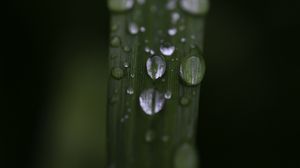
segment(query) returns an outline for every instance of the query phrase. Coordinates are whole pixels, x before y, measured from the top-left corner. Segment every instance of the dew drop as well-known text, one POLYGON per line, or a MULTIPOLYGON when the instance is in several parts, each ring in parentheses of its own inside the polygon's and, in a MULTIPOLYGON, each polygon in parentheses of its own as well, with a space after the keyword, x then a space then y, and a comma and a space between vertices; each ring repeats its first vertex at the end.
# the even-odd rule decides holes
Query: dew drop
POLYGON ((166 91, 164 95, 165 99, 171 99, 172 96, 172 92, 170 91, 166 91))
POLYGON ((145 141, 148 142, 152 142, 155 138, 155 132, 152 130, 148 130, 145 135, 145 141))
POLYGON ((124 62, 123 64, 124 68, 128 68, 129 67, 129 63, 128 62, 124 62))
POLYGON ((137 0, 137 3, 141 5, 144 5, 146 1, 147 0, 137 0))
POLYGON ((111 31, 113 32, 117 31, 119 27, 117 26, 119 25, 115 24, 111 26, 111 31))
POLYGON ((155 54, 155 51, 154 50, 150 50, 150 54, 153 55, 155 54))
POLYGON ((183 43, 187 42, 186 41, 186 38, 182 38, 179 40, 183 43))
POLYGON ((138 34, 139 30, 139 28, 136 23, 132 23, 134 22, 130 23, 129 22, 128 29, 129 33, 133 35, 134 35, 138 34))
POLYGON ((207 13, 209 9, 209 0, 180 0, 180 6, 184 11, 189 13, 191 14, 198 15, 202 15, 207 13))
POLYGON ((123 46, 123 50, 126 52, 130 52, 131 51, 130 47, 126 46, 123 46))
POLYGON ((176 8, 176 4, 177 2, 176 1, 178 0, 169 0, 169 1, 166 5, 166 9, 169 10, 174 10, 176 8))
POLYGON ((172 36, 176 35, 177 31, 177 29, 176 28, 172 28, 168 30, 168 33, 171 37, 172 36))
POLYGON ((160 49, 161 53, 166 56, 170 56, 174 53, 175 49, 175 45, 174 47, 172 44, 165 42, 161 44, 160 49))
POLYGON ((122 12, 127 11, 133 8, 134 4, 134 0, 108 0, 108 6, 110 10, 117 12, 122 12))
POLYGON ((147 31, 146 30, 146 28, 142 26, 141 28, 140 26, 140 31, 143 32, 147 31))
POLYGON ((127 94, 131 95, 134 94, 134 89, 131 87, 130 87, 126 90, 127 94))
POLYGON ((149 47, 145 47, 145 52, 148 53, 150 52, 150 48, 149 47))
POLYGON ((191 56, 190 58, 184 59, 183 60, 180 66, 180 76, 185 83, 189 85, 198 85, 202 81, 205 71, 205 65, 204 60, 201 56, 201 60, 200 58, 195 56, 191 56))
POLYGON ((197 153, 194 147, 187 143, 183 143, 177 150, 174 159, 174 164, 175 168, 197 168, 198 164, 197 153))
POLYGON ((116 67, 114 68, 112 68, 111 73, 111 74, 114 78, 119 80, 120 79, 124 76, 124 72, 122 68, 116 67))
POLYGON ((120 47, 121 43, 121 39, 119 37, 115 36, 113 37, 112 37, 110 42, 111 46, 112 47, 116 48, 120 47))
POLYGON ((183 106, 187 106, 190 102, 189 98, 185 97, 182 97, 180 100, 180 104, 183 106))
POLYGON ((171 20, 173 24, 176 24, 180 18, 180 14, 176 12, 173 12, 171 15, 171 20))
POLYGON ((162 57, 158 56, 154 56, 152 57, 147 59, 146 65, 147 73, 153 80, 157 79, 163 76, 166 70, 166 63, 164 59, 162 57))
POLYGON ((145 90, 140 94, 139 99, 140 106, 145 113, 145 114, 149 115, 153 115, 161 111, 165 103, 164 95, 158 91, 154 89, 150 88, 150 89, 145 90))

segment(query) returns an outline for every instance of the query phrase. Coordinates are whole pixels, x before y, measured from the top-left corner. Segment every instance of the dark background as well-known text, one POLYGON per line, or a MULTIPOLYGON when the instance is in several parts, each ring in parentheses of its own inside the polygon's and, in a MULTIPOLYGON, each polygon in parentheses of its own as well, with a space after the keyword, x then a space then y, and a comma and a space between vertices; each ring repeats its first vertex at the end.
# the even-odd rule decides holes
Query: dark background
MULTIPOLYGON (((5 167, 18 167, 81 168, 105 167, 105 112, 107 77, 107 61, 109 29, 109 14, 104 0, 43 0, 45 1, 29 0, 27 1, 10 1, 4 16, 5 40, 2 65, 2 76, 4 103, 3 114, 8 114, 8 117, 2 117, 6 143, 4 145, 5 167)), ((300 16, 299 1, 255 0, 247 1, 229 0, 223 1, 211 0, 211 9, 207 18, 205 48, 207 71, 202 87, 198 139, 203 168, 300 168, 300 110, 299 106, 300 84, 299 24, 300 16)))

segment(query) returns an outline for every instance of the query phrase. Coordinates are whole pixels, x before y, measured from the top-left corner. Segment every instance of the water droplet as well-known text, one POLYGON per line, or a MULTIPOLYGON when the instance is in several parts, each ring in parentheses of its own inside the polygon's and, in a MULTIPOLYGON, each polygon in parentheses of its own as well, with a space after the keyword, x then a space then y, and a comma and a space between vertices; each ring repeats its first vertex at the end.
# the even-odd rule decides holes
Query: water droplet
POLYGON ((187 106, 188 105, 190 101, 189 98, 186 97, 182 97, 180 100, 180 104, 183 106, 187 106))
POLYGON ((134 94, 134 89, 131 87, 130 87, 126 90, 127 94, 131 95, 134 94))
POLYGON ((145 52, 148 53, 150 52, 150 48, 149 47, 145 47, 145 52))
POLYGON ((130 117, 126 114, 125 116, 124 116, 125 121, 126 120, 130 117))
POLYGON ((166 91, 164 95, 165 98, 167 99, 171 99, 172 95, 172 92, 170 91, 166 91))
POLYGON ((124 62, 123 65, 126 69, 127 68, 129 67, 129 63, 128 62, 124 62))
POLYGON ((111 72, 112 76, 116 79, 120 79, 124 76, 124 72, 122 68, 116 67, 114 68, 112 68, 111 72))
POLYGON ((141 28, 140 26, 140 31, 143 32, 147 31, 146 30, 146 28, 142 26, 141 28))
POLYGON ((176 24, 180 18, 180 14, 176 12, 173 12, 171 15, 171 20, 173 24, 176 24))
POLYGON ((150 50, 150 54, 153 55, 155 54, 155 51, 154 50, 150 50))
POLYGON ((145 135, 145 141, 148 142, 152 142, 155 138, 155 132, 152 130, 148 130, 145 135))
POLYGON ((177 31, 177 29, 176 28, 172 28, 168 30, 168 33, 171 37, 172 36, 176 35, 177 31))
POLYGON ((192 56, 183 60, 180 66, 180 76, 185 83, 189 85, 199 85, 202 80, 204 76, 205 71, 205 67, 204 60, 201 56, 201 60, 200 58, 195 56, 192 56))
POLYGON ((176 1, 178 0, 169 0, 169 1, 166 5, 166 9, 169 10, 174 10, 176 8, 176 4, 177 2, 176 1))
POLYGON ((133 23, 129 23, 128 28, 130 34, 134 35, 138 34, 139 30, 138 26, 136 25, 138 24, 131 22, 133 23))
POLYGON ((146 66, 147 72, 150 77, 154 80, 159 78, 163 76, 165 72, 166 68, 166 63, 162 57, 158 56, 154 56, 152 57, 147 59, 146 66))
POLYGON ((197 168, 198 164, 197 152, 196 151, 194 147, 187 143, 184 144, 182 144, 177 150, 174 159, 174 164, 175 168, 197 168))
POLYGON ((111 26, 111 31, 114 32, 118 30, 119 26, 116 24, 115 24, 111 26))
POLYGON ((130 52, 131 51, 130 47, 126 46, 123 46, 123 50, 126 52, 130 52))
POLYGON ((149 115, 153 115, 161 111, 165 103, 164 95, 158 91, 154 89, 149 89, 145 90, 140 94, 139 99, 140 106, 145 113, 145 114, 149 115))
POLYGON ((108 6, 110 10, 117 12, 122 12, 132 9, 134 5, 134 0, 108 0, 108 6))
POLYGON ((182 38, 179 40, 183 43, 187 42, 186 41, 186 38, 182 38))
POLYGON ((115 36, 113 38, 112 36, 110 43, 112 48, 113 47, 115 48, 120 47, 121 43, 121 39, 119 37, 115 36))
POLYGON ((161 44, 160 49, 161 53, 166 56, 170 56, 174 53, 175 49, 175 45, 174 47, 172 44, 165 42, 161 44))
POLYGON ((180 0, 180 5, 183 11, 187 12, 191 14, 198 15, 202 15, 207 13, 209 9, 209 0, 180 0))
POLYGON ((131 73, 133 74, 130 74, 130 77, 133 78, 135 77, 135 74, 131 73))

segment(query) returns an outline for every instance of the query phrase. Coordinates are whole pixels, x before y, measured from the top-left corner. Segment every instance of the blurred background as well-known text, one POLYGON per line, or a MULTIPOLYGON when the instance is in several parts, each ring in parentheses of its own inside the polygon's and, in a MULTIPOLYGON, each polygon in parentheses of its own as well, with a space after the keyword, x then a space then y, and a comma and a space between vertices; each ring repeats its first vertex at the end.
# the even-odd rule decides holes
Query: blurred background
MULTIPOLYGON (((2 63, 2 94, 5 101, 2 112, 9 115, 3 118, 4 139, 6 143, 2 144, 5 158, 4 167, 55 168, 104 168, 106 157, 105 147, 106 107, 106 93, 108 70, 108 58, 109 16, 105 0, 42 0, 10 1, 5 14, 3 35, 8 37, 5 42, 2 63)), ((299 106, 300 88, 299 22, 300 14, 299 1, 261 0, 242 1, 236 0, 211 0, 211 9, 207 18, 205 46, 205 56, 207 64, 207 73, 202 86, 198 135, 198 145, 202 160, 202 168, 300 168, 300 162, 300 110, 299 106)))

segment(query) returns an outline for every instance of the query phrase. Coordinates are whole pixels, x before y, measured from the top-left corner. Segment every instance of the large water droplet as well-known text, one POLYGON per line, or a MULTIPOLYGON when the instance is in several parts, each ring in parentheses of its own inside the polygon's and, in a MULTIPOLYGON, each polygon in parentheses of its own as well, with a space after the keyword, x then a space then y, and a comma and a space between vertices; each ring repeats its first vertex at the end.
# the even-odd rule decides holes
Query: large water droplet
POLYGON ((174 159, 174 164, 175 168, 197 168, 198 164, 197 153, 195 150, 195 148, 190 145, 191 144, 186 143, 182 145, 177 149, 174 159))
POLYGON ((139 30, 139 28, 137 24, 132 22, 133 23, 129 23, 128 28, 129 33, 133 35, 138 34, 139 30))
POLYGON ((124 76, 124 72, 122 68, 116 67, 114 68, 112 68, 111 72, 112 76, 116 79, 120 79, 124 76))
POLYGON ((149 57, 146 63, 147 73, 153 80, 157 79, 163 76, 165 72, 166 68, 166 63, 162 57, 158 56, 154 56, 150 58, 149 57))
POLYGON ((195 85, 199 84, 202 80, 205 72, 205 66, 204 59, 194 56, 192 56, 188 58, 182 60, 182 62, 180 66, 180 76, 185 83, 189 85, 195 85))
POLYGON ((112 37, 110 43, 111 47, 117 48, 120 47, 121 43, 121 39, 117 36, 113 36, 115 37, 112 37))
POLYGON ((151 89, 144 90, 141 94, 140 93, 139 100, 140 106, 145 113, 145 114, 149 115, 153 115, 161 111, 165 103, 164 94, 163 94, 156 90, 151 88, 151 89))
POLYGON ((207 13, 209 9, 209 0, 180 0, 180 5, 182 9, 183 10, 191 14, 198 15, 202 15, 207 13))
POLYGON ((172 44, 165 42, 161 44, 160 49, 161 53, 166 56, 170 56, 174 53, 175 49, 175 45, 174 47, 172 44))
POLYGON ((134 5, 134 0, 108 0, 108 6, 110 10, 117 12, 122 12, 132 9, 134 5))

